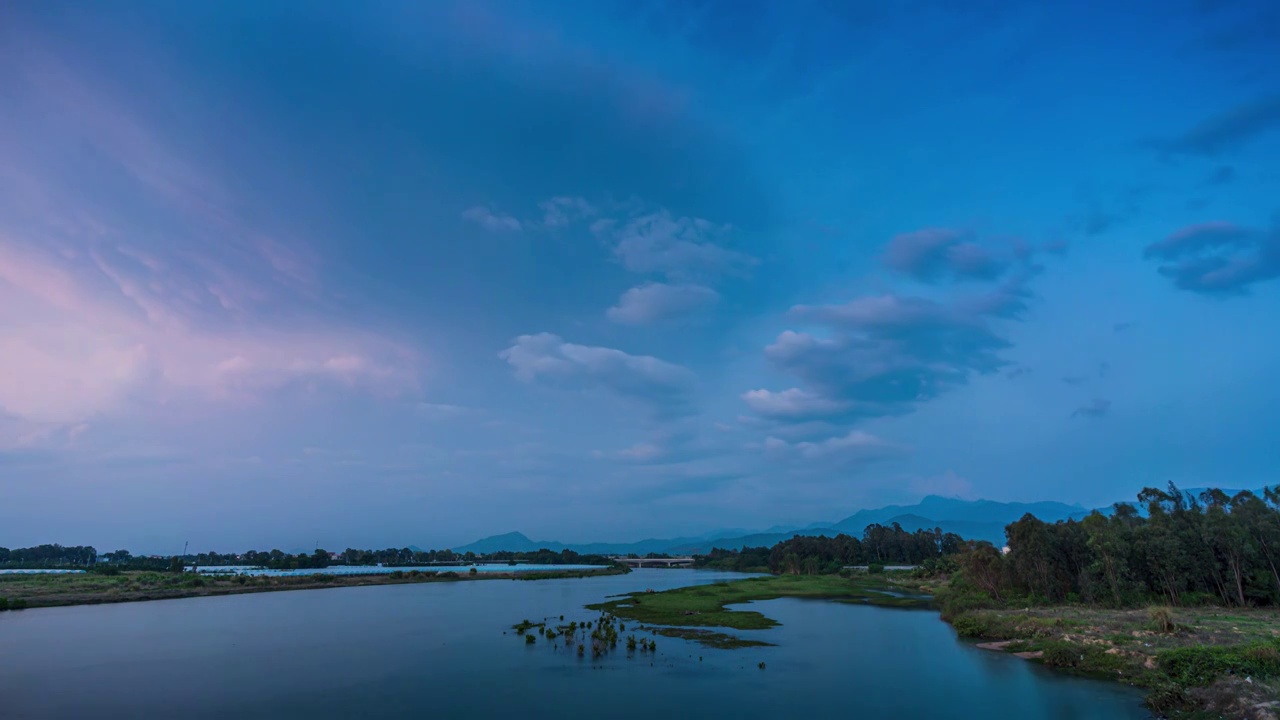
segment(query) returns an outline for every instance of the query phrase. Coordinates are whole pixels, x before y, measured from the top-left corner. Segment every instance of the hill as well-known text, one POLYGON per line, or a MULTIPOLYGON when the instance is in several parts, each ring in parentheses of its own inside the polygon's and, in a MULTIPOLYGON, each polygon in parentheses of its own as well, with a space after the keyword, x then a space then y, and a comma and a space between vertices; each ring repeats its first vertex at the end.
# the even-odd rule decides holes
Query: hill
POLYGON ((700 536, 663 539, 654 538, 628 543, 565 543, 557 541, 535 541, 518 532, 492 536, 453 549, 457 552, 488 553, 498 551, 524 552, 545 549, 556 551, 568 549, 585 554, 637 554, 660 553, 679 554, 704 553, 715 547, 733 549, 774 545, 795 535, 832 536, 843 533, 860 537, 867 525, 898 523, 907 530, 940 528, 945 532, 954 532, 968 539, 983 539, 999 545, 1004 543, 1004 527, 1028 513, 1048 522, 1083 517, 1091 511, 1081 506, 1049 501, 1032 503, 1001 502, 986 500, 969 501, 932 495, 913 505, 891 505, 880 508, 861 510, 835 523, 816 523, 797 529, 774 527, 762 532, 750 533, 738 529, 713 531, 700 536))

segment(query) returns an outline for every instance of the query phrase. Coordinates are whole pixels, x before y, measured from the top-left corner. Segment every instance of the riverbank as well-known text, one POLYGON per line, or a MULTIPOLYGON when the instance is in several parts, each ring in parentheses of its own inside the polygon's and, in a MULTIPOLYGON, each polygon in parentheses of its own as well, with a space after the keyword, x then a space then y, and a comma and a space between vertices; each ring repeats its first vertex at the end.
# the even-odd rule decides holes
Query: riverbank
POLYGON ((626 567, 615 566, 597 570, 538 571, 534 572, 438 573, 408 567, 400 573, 343 576, 324 574, 284 577, 222 576, 190 573, 124 572, 114 575, 91 573, 68 575, 0 575, 0 597, 30 608, 144 601, 266 592, 364 586, 441 582, 462 582, 486 580, 538 580, 624 574, 630 571, 626 567))
POLYGON ((1160 714, 1181 717, 1229 718, 1243 720, 1275 720, 1280 710, 1280 613, 1274 610, 1216 608, 1212 607, 1117 610, 1079 606, 1056 606, 1012 609, 976 609, 944 615, 961 637, 981 641, 979 647, 1018 655, 1053 668, 1121 682, 1146 689, 1148 706, 1160 714))
POLYGON ((939 609, 960 637, 974 641, 984 650, 1010 653, 1054 669, 1127 684, 1146 690, 1148 707, 1162 716, 1184 718, 1228 718, 1234 720, 1276 720, 1280 715, 1280 611, 1205 607, 1119 610, 1082 606, 956 609, 946 581, 914 578, 902 572, 870 575, 771 576, 656 592, 635 592, 586 607, 645 624, 659 634, 688 638, 712 647, 735 648, 761 644, 760 639, 745 640, 719 629, 762 630, 777 626, 778 622, 758 612, 729 606, 787 596, 869 604, 883 607, 939 609))

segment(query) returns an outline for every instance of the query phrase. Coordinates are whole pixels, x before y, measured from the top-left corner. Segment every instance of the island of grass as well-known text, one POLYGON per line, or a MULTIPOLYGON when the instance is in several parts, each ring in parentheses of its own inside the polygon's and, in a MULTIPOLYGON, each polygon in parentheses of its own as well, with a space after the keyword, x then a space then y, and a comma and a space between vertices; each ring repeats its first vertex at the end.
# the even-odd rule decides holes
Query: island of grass
POLYGON ((653 626, 653 631, 663 635, 694 640, 711 647, 732 648, 769 644, 756 640, 748 640, 725 633, 700 629, 710 627, 744 630, 761 630, 779 625, 776 621, 756 611, 731 608, 727 606, 786 597, 809 598, 901 608, 921 608, 930 606, 930 597, 918 594, 919 587, 904 576, 779 575, 753 578, 738 581, 685 587, 659 592, 645 591, 633 593, 588 606, 588 608, 653 626))

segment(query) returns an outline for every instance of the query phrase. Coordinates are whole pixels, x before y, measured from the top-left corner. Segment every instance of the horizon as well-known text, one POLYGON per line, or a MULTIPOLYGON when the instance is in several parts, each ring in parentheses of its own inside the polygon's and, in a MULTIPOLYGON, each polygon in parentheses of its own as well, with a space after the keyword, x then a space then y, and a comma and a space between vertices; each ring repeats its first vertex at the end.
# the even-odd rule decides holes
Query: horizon
POLYGON ((474 0, 262 6, 236 0, 206 5, 143 2, 112 6, 57 2, 0 4, 0 346, 0 545, 79 544, 150 551, 190 540, 199 548, 451 546, 514 530, 534 539, 695 537, 722 528, 801 526, 932 496, 1106 507, 1151 486, 1258 488, 1275 484, 1280 333, 1267 330, 1280 307, 1280 67, 1268 3, 1145 2, 1095 9, 922 2, 903 7, 474 0))

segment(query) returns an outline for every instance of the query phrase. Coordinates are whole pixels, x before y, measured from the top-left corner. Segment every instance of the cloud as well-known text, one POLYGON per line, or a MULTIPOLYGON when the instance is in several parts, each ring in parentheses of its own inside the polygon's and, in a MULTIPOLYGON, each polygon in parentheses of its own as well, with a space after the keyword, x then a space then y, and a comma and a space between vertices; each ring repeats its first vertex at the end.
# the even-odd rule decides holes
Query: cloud
POLYGON ((523 229, 521 222, 512 216, 501 213, 482 206, 473 206, 463 212, 462 217, 476 223, 489 232, 519 232, 523 229))
POLYGON ((772 419, 785 420, 810 420, 822 418, 838 418, 849 414, 856 403, 831 399, 816 393, 805 391, 798 388, 792 388, 787 390, 776 392, 765 389, 750 390, 741 396, 745 403, 759 416, 772 419))
POLYGON ((1072 411, 1071 417, 1101 418, 1106 416, 1109 412, 1112 403, 1108 399, 1096 398, 1072 411))
POLYGON ((922 282, 934 283, 944 279, 988 281, 998 279, 1008 268, 1008 263, 998 260, 982 247, 968 240, 969 234, 957 230, 941 228, 929 228, 893 237, 885 250, 883 260, 886 266, 922 282))
POLYGON ((1256 137, 1280 126, 1280 94, 1275 94, 1241 105, 1223 113, 1209 118, 1177 137, 1156 143, 1156 147, 1169 154, 1212 156, 1237 148, 1256 137))
POLYGON ((1005 373, 1005 377, 1012 380, 1032 372, 1032 368, 1024 365, 1020 365, 1012 368, 1005 373))
POLYGON ((597 209, 581 197, 560 196, 552 198, 539 204, 544 214, 543 225, 549 228, 554 228, 566 226, 578 220, 592 216, 597 213, 597 209))
POLYGON ((885 441, 880 438, 860 430, 852 430, 845 434, 816 442, 805 441, 791 442, 773 436, 767 437, 761 446, 768 457, 789 461, 799 460, 818 463, 824 466, 846 467, 852 465, 861 465, 903 456, 908 453, 909 449, 885 441))
POLYGON ((1171 279, 1177 288, 1204 294, 1239 295, 1247 293, 1250 285, 1280 277, 1280 223, 1268 233, 1225 222, 1212 222, 1183 228, 1163 240, 1148 245, 1144 251, 1144 259, 1161 261, 1157 272, 1171 279))
MULTIPOLYGON (((183 255, 120 253, 101 245, 65 255, 24 243, 0 231, 0 409, 31 422, 75 423, 118 411, 130 403, 167 402, 180 396, 207 402, 254 401, 264 392, 302 382, 317 382, 378 393, 403 393, 417 388, 419 354, 413 348, 372 332, 302 314, 288 324, 275 323, 226 306, 249 308, 256 304, 254 297, 227 288, 219 299, 205 289, 210 280, 191 268, 181 269, 183 255)), ((262 266, 245 265, 239 270, 246 279, 262 273, 262 266)), ((284 286, 262 286, 277 297, 289 291, 284 286)))
POLYGON ((510 365, 521 380, 532 382, 536 380, 598 388, 651 405, 660 417, 686 414, 695 377, 688 369, 650 356, 631 355, 616 349, 567 343, 557 335, 544 333, 516 337, 512 345, 498 354, 510 365))
POLYGON ((1089 378, 1088 376, 1078 375, 1074 375, 1070 376, 1064 376, 1061 380, 1068 385, 1076 386, 1085 383, 1089 378))
POLYGON ((1135 321, 1124 321, 1113 324, 1112 329, 1114 333, 1122 333, 1130 331, 1137 327, 1138 323, 1135 321))
POLYGON ((691 284, 675 285, 660 283, 649 283, 628 290, 622 294, 617 305, 607 309, 606 314, 609 319, 620 324, 637 325, 646 325, 661 321, 683 317, 697 312, 717 303, 721 297, 717 292, 704 286, 691 284))
POLYGON ((663 274, 669 279, 682 280, 744 274, 758 261, 747 255, 727 248, 719 244, 731 230, 730 226, 716 224, 700 218, 674 217, 666 210, 659 210, 621 223, 596 221, 592 226, 594 231, 614 242, 614 253, 627 269, 634 272, 663 274))
POLYGON ((948 305, 933 300, 888 294, 861 298, 842 305, 796 306, 790 314, 821 329, 821 333, 786 330, 764 352, 773 366, 800 379, 803 387, 776 393, 758 389, 743 396, 750 406, 768 416, 803 421, 843 415, 849 418, 885 416, 907 412, 951 389, 965 385, 973 375, 995 373, 1009 364, 1000 354, 1011 345, 992 326, 991 319, 1011 316, 1007 289, 992 297, 985 295, 948 305))

